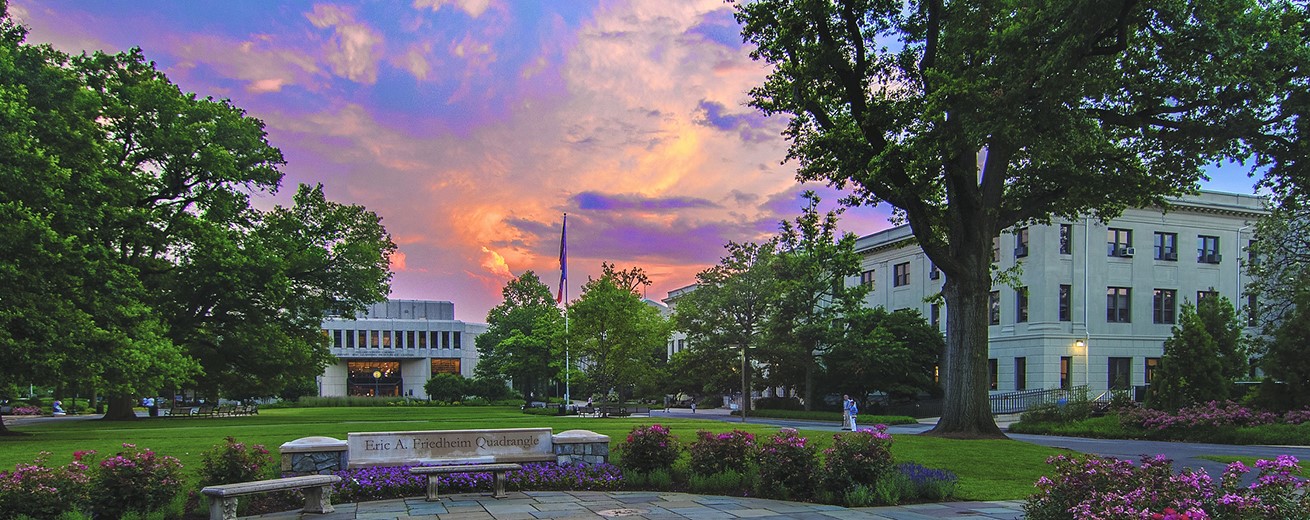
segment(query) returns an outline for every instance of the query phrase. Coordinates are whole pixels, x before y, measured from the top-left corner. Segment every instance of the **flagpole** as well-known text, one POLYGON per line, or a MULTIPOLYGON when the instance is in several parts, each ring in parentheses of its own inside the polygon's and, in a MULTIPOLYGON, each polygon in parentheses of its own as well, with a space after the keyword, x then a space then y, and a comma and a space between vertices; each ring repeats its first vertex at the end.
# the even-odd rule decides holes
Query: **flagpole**
POLYGON ((569 329, 567 271, 567 258, 566 254, 567 248, 567 213, 564 213, 562 225, 560 263, 561 274, 560 285, 560 298, 564 305, 566 361, 565 372, 566 383, 564 404, 566 412, 572 406, 570 381, 571 377, 571 358, 569 344, 569 329))

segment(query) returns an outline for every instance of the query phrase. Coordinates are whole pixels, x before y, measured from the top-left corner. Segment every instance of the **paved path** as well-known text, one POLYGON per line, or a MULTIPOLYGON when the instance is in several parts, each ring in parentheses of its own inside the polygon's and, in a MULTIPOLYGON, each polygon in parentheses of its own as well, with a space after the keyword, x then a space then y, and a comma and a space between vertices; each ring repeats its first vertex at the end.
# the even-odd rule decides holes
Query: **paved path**
POLYGON ((311 519, 316 520, 416 520, 420 519, 469 520, 604 519, 724 520, 741 518, 764 519, 832 520, 924 520, 950 518, 981 520, 1016 520, 1022 518, 1020 501, 935 503, 894 507, 854 508, 763 499, 633 491, 629 492, 512 492, 506 499, 494 499, 487 495, 469 494, 446 495, 438 502, 426 502, 422 497, 336 505, 336 512, 329 514, 278 513, 254 517, 263 520, 311 519))

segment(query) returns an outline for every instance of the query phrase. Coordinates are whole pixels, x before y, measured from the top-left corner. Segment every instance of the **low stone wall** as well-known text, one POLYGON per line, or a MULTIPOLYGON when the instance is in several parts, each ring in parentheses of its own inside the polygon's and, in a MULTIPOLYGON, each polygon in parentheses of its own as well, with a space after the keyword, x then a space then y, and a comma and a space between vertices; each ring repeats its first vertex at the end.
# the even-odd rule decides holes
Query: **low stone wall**
POLYGON ((279 448, 281 460, 281 470, 283 474, 292 473, 299 475, 318 474, 328 474, 348 468, 348 451, 346 441, 328 437, 315 436, 298 439, 282 444, 279 448))
POLYGON ((447 460, 453 461, 489 463, 545 461, 553 460, 561 466, 605 464, 609 459, 609 436, 586 430, 571 430, 551 435, 548 429, 515 429, 511 430, 460 430, 413 432, 375 432, 351 435, 351 441, 319 436, 297 439, 280 445, 281 469, 284 474, 328 474, 353 467, 437 463, 447 460), (432 451, 421 454, 414 453, 413 439, 436 439, 419 441, 432 451), (527 439, 549 439, 549 447, 542 442, 526 442, 516 437, 527 439), (463 446, 463 439, 471 439, 470 446, 463 446), (399 443, 402 438, 405 442, 403 453, 399 443), (395 456, 389 459, 381 454, 391 453, 395 456), (351 457, 352 448, 361 453, 351 457))
POLYGON ((578 464, 587 465, 603 464, 608 462, 610 437, 586 430, 569 430, 552 436, 552 447, 558 464, 562 466, 569 466, 578 464))

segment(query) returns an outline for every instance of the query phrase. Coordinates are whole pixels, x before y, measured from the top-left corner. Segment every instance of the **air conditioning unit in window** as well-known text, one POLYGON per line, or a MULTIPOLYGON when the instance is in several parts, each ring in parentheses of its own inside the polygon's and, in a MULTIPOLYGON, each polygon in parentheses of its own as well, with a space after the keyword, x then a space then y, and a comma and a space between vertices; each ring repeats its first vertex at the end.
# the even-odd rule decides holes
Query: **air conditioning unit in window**
POLYGON ((1217 254, 1208 254, 1205 258, 1206 263, 1216 264, 1221 263, 1221 255, 1217 254))
POLYGON ((940 278, 940 271, 938 270, 932 270, 929 274, 929 278, 932 280, 936 280, 940 278))
POLYGON ((1135 253, 1135 249, 1132 247, 1120 247, 1118 256, 1125 257, 1132 257, 1135 253))
POLYGON ((1163 253, 1163 260, 1177 261, 1178 257, 1178 253, 1175 251, 1171 252, 1167 252, 1163 253))
POLYGON ((1028 246, 1024 245, 1015 247, 1014 253, 1016 257, 1026 257, 1028 254, 1028 246))

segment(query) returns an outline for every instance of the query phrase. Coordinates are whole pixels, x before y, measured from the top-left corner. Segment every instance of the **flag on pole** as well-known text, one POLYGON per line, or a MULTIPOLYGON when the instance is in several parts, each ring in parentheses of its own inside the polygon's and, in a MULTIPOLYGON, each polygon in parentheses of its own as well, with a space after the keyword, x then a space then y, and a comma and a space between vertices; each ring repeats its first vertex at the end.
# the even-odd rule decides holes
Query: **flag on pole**
POLYGON ((567 280, 567 262, 566 258, 567 246, 566 236, 567 232, 567 214, 564 215, 561 237, 560 252, 559 262, 561 272, 559 286, 557 294, 557 304, 563 302, 565 295, 565 287, 567 280))

